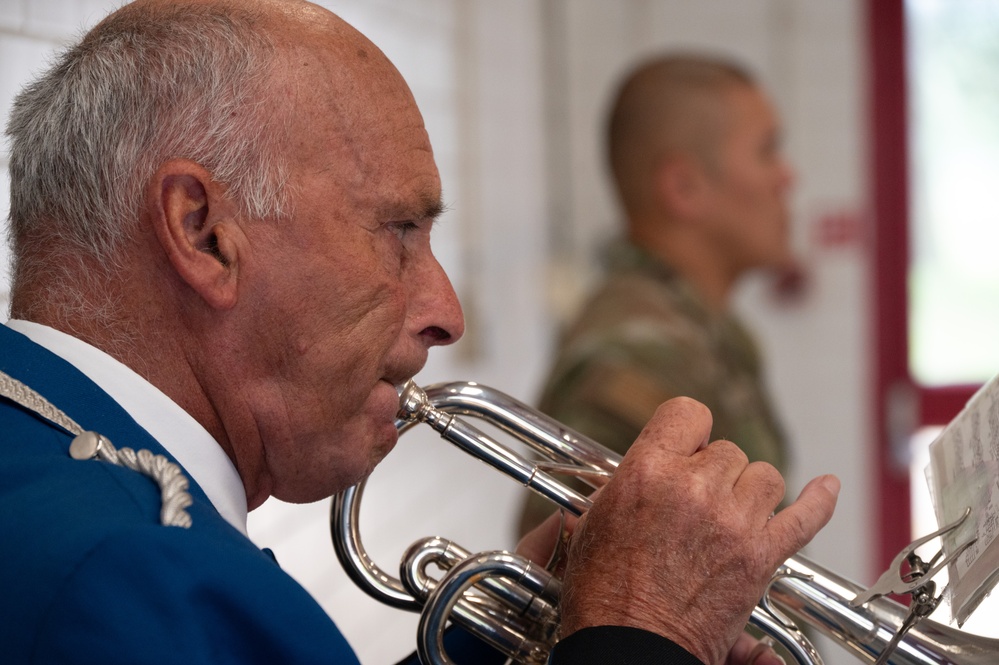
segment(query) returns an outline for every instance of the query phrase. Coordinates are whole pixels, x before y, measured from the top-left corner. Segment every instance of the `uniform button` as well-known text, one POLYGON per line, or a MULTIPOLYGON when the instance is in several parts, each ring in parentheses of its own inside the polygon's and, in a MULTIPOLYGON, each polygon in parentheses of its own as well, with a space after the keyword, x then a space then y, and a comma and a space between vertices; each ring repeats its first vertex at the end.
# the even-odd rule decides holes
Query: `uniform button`
POLYGON ((72 459, 81 460, 93 459, 97 456, 103 445, 103 438, 95 432, 88 431, 77 435, 70 444, 69 452, 72 459))

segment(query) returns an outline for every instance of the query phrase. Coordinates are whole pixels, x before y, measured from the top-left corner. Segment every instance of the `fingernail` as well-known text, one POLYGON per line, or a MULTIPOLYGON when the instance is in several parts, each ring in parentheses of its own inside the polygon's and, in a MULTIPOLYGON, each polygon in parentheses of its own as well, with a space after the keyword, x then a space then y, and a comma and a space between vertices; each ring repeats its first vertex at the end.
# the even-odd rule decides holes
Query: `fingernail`
POLYGON ((750 665, 786 665, 784 659, 773 650, 774 640, 768 636, 764 636, 760 641, 760 645, 765 646, 765 648, 759 650, 758 654, 750 660, 750 665))
POLYGON ((774 651, 771 649, 766 650, 754 661, 753 665, 786 665, 784 659, 774 651))

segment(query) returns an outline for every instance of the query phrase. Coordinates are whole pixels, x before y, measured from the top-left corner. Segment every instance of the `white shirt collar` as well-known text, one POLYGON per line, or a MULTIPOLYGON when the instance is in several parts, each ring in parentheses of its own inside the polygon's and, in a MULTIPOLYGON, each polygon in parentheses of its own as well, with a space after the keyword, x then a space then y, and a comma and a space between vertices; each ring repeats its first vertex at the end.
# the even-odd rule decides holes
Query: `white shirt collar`
MULTIPOLYGON (((69 362, 111 396, 130 416, 168 451, 203 490, 222 517, 245 535, 247 531, 247 506, 245 489, 232 461, 204 427, 166 395, 131 369, 100 350, 78 339, 47 326, 28 321, 11 319, 6 325, 69 362)), ((129 446, 127 442, 115 442, 119 446, 129 446)))

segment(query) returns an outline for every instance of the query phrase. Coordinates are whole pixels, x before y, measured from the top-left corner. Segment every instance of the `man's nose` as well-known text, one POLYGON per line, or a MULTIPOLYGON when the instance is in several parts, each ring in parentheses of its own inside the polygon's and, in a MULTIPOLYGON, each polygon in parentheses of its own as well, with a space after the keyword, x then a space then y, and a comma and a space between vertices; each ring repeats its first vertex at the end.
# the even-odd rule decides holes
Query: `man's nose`
POLYGON ((456 294, 446 273, 435 257, 431 255, 421 277, 416 282, 413 306, 418 319, 419 335, 427 347, 452 344, 464 334, 464 319, 462 309, 456 294))

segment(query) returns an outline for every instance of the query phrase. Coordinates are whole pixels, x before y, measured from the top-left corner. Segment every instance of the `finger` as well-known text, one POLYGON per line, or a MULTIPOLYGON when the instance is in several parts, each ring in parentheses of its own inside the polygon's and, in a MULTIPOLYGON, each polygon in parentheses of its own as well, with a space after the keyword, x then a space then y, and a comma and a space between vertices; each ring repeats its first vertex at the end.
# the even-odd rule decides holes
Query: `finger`
POLYGON ((630 449, 637 450, 636 455, 649 448, 658 449, 678 454, 687 457, 708 444, 712 423, 710 411, 701 403, 687 397, 678 397, 661 404, 630 449))
POLYGON ((758 518, 756 525, 760 526, 767 521, 784 497, 785 489, 785 482, 779 471, 770 464, 758 461, 747 465, 734 489, 734 493, 740 505, 751 507, 758 518))
MULTIPOLYGON (((559 542, 563 526, 562 511, 556 511, 537 527, 525 534, 516 547, 516 552, 533 562, 543 566, 547 564, 559 542)), ((578 521, 578 517, 566 514, 564 525, 565 529, 571 534, 578 521)))
POLYGON ((750 653, 746 662, 747 665, 786 665, 784 659, 776 653, 772 646, 772 641, 767 638, 756 645, 750 653))
POLYGON ((739 635, 726 660, 726 665, 785 665, 783 659, 772 649, 773 641, 769 636, 759 641, 748 633, 744 632, 739 635))
POLYGON ((767 530, 776 538, 778 546, 783 550, 785 558, 796 552, 806 545, 829 520, 833 514, 840 488, 840 481, 834 475, 825 475, 814 479, 806 485, 794 503, 779 512, 767 524, 767 530))
POLYGON ((718 440, 713 442, 705 448, 696 452, 693 456, 697 464, 711 469, 711 476, 714 483, 717 487, 735 488, 740 481, 749 464, 749 460, 744 451, 731 441, 723 440, 718 440))
POLYGON ((753 651, 760 643, 758 640, 748 633, 742 631, 739 635, 730 651, 726 660, 726 665, 744 665, 748 664, 750 655, 753 651))
POLYGON ((773 648, 774 640, 768 636, 759 641, 748 633, 741 633, 735 642, 725 661, 725 665, 785 665, 784 661, 773 648))

